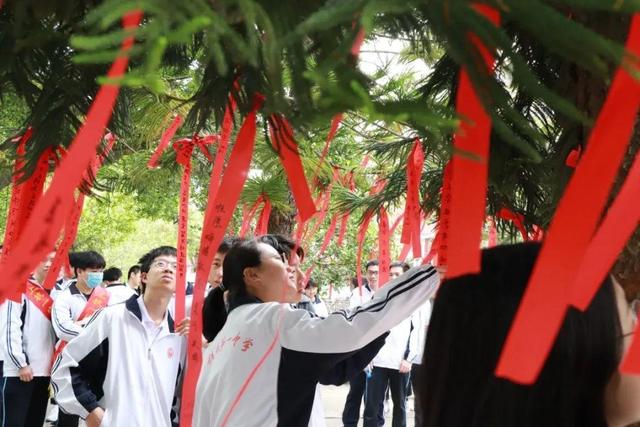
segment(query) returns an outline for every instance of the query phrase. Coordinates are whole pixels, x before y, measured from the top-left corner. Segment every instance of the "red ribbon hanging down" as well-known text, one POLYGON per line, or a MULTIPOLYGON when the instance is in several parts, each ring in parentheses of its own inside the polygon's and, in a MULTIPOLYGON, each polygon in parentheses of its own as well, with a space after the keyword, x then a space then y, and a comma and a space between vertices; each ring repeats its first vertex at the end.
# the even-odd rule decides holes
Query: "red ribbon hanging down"
POLYGON ((264 202, 262 211, 258 221, 256 225, 255 233, 255 237, 260 236, 267 234, 268 229, 268 225, 272 207, 271 201, 269 199, 266 195, 262 195, 264 202))
POLYGON ((488 237, 488 247, 491 248, 497 246, 497 232, 495 220, 494 218, 489 216, 488 218, 487 216, 487 221, 489 226, 488 237))
MULTIPOLYGON (((543 365, 561 326, 569 303, 568 296, 576 282, 584 255, 597 226, 613 183, 629 142, 640 104, 640 85, 623 67, 619 67, 612 82, 609 93, 594 126, 582 157, 559 204, 546 236, 528 285, 508 336, 495 374, 519 383, 529 384, 535 381, 543 365)), ((634 14, 626 46, 634 55, 640 55, 640 14, 634 14)), ((579 286, 589 289, 598 284, 598 277, 590 276, 583 279, 579 286)))
MULTIPOLYGON (((343 119, 343 113, 338 113, 333 117, 328 135, 317 167, 313 175, 312 181, 317 188, 318 183, 317 176, 325 160, 329 150, 330 145, 336 134, 340 124, 343 119)), ((360 53, 361 47, 365 37, 365 33, 362 27, 358 32, 351 48, 351 54, 357 59, 360 53)))
POLYGON ((175 296, 175 321, 180 322, 185 316, 185 293, 187 253, 188 227, 188 210, 190 189, 191 167, 191 160, 193 149, 197 147, 206 156, 209 161, 213 161, 209 152, 206 146, 215 142, 217 138, 213 136, 200 137, 194 134, 194 137, 181 139, 175 142, 173 147, 176 152, 176 160, 183 168, 180 191, 178 226, 177 251, 176 289, 175 296))
POLYGON ((173 137, 182 123, 182 118, 178 114, 173 120, 171 124, 167 130, 162 134, 160 142, 158 146, 148 161, 147 167, 151 169, 158 167, 158 162, 163 152, 165 151, 173 137))
POLYGON ((516 213, 511 210, 507 208, 503 207, 499 211, 496 216, 499 218, 512 222, 520 232, 524 242, 529 240, 529 236, 524 226, 524 217, 522 214, 516 213))
MULTIPOLYGON (((62 240, 58 246, 55 256, 45 278, 43 285, 44 289, 52 289, 57 281, 60 270, 64 267, 70 269, 68 258, 68 253, 72 246, 76 238, 79 224, 84 204, 85 194, 80 191, 70 214, 67 218, 64 227, 64 232, 62 240)), ((116 139, 113 134, 109 133, 105 136, 107 144, 103 153, 95 158, 90 166, 90 170, 85 173, 84 178, 86 182, 90 182, 91 177, 95 177, 104 160, 111 151, 116 139)))
POLYGON ((390 229, 390 234, 393 235, 397 227, 400 223, 402 219, 403 219, 405 214, 404 211, 394 220, 393 224, 390 229))
MULTIPOLYGON (((463 67, 460 73, 456 104, 458 114, 464 118, 453 139, 454 152, 451 163, 451 223, 446 241, 450 252, 456 256, 449 257, 446 276, 451 277, 480 271, 480 251, 482 235, 482 227, 484 222, 487 185, 489 146, 491 122, 475 92, 468 74, 463 67)), ((493 67, 493 58, 490 52, 475 35, 470 34, 470 41, 478 48, 486 66, 486 72, 491 74, 493 67)), ((475 4, 474 8, 497 26, 500 18, 499 12, 487 6, 475 4)))
POLYGON ((601 284, 607 276, 614 263, 638 225, 640 218, 640 171, 640 154, 637 154, 626 178, 619 192, 598 229, 587 248, 578 271, 576 280, 571 288, 570 301, 573 306, 581 310, 586 310, 601 284))
POLYGON ((251 227, 251 223, 255 215, 260 204, 263 202, 262 196, 261 194, 256 200, 250 209, 248 209, 244 214, 243 212, 241 228, 238 234, 239 238, 244 238, 251 227))
POLYGON ((379 283, 381 286, 385 284, 389 281, 390 267, 391 260, 390 257, 390 233, 388 217, 386 210, 382 208, 378 211, 379 233, 379 253, 378 257, 379 261, 379 283))
POLYGON ((279 156, 288 179, 294 200, 298 209, 300 216, 300 220, 304 223, 315 214, 316 210, 303 169, 296 142, 293 135, 293 131, 287 120, 282 116, 272 114, 269 126, 271 141, 279 156))
POLYGON ((358 230, 357 239, 356 269, 356 276, 360 295, 362 298, 362 274, 361 270, 362 264, 362 256, 364 240, 366 236, 367 230, 373 215, 373 212, 367 212, 364 217, 363 221, 358 230))
POLYGON ((413 244, 413 257, 421 257, 421 252, 420 219, 420 215, 419 193, 423 166, 424 164, 424 152, 420 140, 416 139, 407 162, 407 192, 401 242, 405 244, 413 244))
MULTIPOLYGON (((337 243, 337 246, 340 247, 342 246, 346 232, 348 224, 348 220, 350 215, 349 210, 343 214, 341 221, 339 236, 337 243)), ((345 177, 347 179, 348 185, 351 191, 355 191, 355 182, 354 175, 353 171, 348 173, 345 177)))
POLYGON ((207 279, 215 253, 224 236, 225 231, 230 221, 247 178, 254 147, 256 130, 256 114, 264 99, 262 96, 256 96, 252 110, 246 117, 240 130, 230 156, 228 164, 219 187, 224 188, 224 192, 216 191, 215 199, 209 198, 206 208, 197 264, 195 285, 188 342, 188 358, 187 369, 183 385, 180 423, 180 427, 191 427, 192 420, 196 386, 202 363, 201 347, 202 343, 202 307, 207 279))
MULTIPOLYGON (((105 84, 98 90, 84 122, 73 141, 69 150, 57 169, 48 190, 38 202, 25 227, 28 231, 20 235, 13 250, 5 259, 0 271, 4 280, 4 285, 0 286, 0 301, 8 297, 18 302, 31 271, 54 246, 61 229, 75 202, 73 195, 76 188, 81 184, 83 173, 94 158, 106 125, 111 116, 113 107, 119 91, 119 84, 105 84)), ((106 75, 112 79, 122 76, 128 64, 127 53, 134 43, 134 36, 129 36, 122 43, 121 54, 115 61, 106 75)), ((135 11, 126 14, 122 22, 125 29, 133 29, 137 27, 142 17, 142 12, 135 11)))
POLYGON ((441 190, 441 199, 440 212, 438 222, 438 230, 433 244, 437 243, 435 248, 437 257, 437 265, 445 267, 448 265, 448 261, 450 217, 451 212, 450 208, 451 202, 451 161, 445 167, 443 174, 443 182, 441 190))
POLYGON ((436 233, 436 234, 431 244, 431 246, 427 254, 423 260, 422 261, 422 265, 427 264, 431 262, 435 257, 436 259, 436 264, 440 264, 436 257, 440 243, 439 244, 439 239, 440 239, 442 235, 440 233, 436 233))
POLYGON ((18 237, 18 222, 23 216, 20 211, 22 209, 21 202, 21 195, 23 187, 23 183, 19 182, 24 165, 24 156, 26 152, 26 142, 31 138, 33 128, 29 127, 24 134, 13 141, 17 143, 16 156, 12 177, 12 183, 8 214, 5 229, 5 233, 3 243, 3 254, 1 258, 6 256, 10 251, 13 241, 18 237))
MULTIPOLYGON (((312 230, 308 235, 309 238, 312 238, 323 223, 328 213, 329 209, 330 202, 332 189, 334 184, 339 178, 339 173, 336 167, 335 169, 334 167, 332 181, 329 183, 322 196, 322 203, 321 208, 317 215, 317 219, 312 230)), ((318 205, 319 201, 314 204, 318 205)))
POLYGON ((332 218, 332 219, 329 226, 320 249, 318 256, 323 254, 327 248, 330 243, 331 239, 333 236, 337 227, 337 224, 339 215, 335 214, 332 218))

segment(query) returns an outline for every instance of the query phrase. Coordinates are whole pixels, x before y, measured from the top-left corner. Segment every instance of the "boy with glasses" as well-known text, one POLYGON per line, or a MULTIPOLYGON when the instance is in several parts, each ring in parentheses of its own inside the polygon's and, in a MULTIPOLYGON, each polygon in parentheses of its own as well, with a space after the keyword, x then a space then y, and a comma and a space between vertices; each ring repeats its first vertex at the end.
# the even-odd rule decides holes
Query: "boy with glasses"
POLYGON ((177 401, 184 367, 186 351, 186 339, 184 335, 188 333, 189 321, 188 317, 176 327, 168 309, 175 290, 176 260, 176 251, 174 247, 162 246, 151 251, 140 259, 141 276, 146 285, 145 293, 141 296, 133 296, 123 304, 107 307, 94 315, 80 335, 68 344, 53 366, 52 380, 58 403, 63 410, 85 418, 88 427, 103 425, 140 427, 147 426, 170 426, 178 420, 177 408, 173 406, 177 401))

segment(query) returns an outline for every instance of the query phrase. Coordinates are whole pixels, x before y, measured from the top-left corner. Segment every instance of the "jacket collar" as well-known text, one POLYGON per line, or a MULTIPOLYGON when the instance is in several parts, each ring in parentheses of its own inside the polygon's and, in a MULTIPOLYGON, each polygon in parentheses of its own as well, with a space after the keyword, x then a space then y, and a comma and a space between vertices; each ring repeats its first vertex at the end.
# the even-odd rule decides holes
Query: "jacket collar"
MULTIPOLYGON (((129 298, 129 299, 125 301, 125 306, 128 311, 132 314, 142 323, 142 314, 138 302, 138 298, 142 298, 142 296, 134 295, 129 298)), ((168 324, 169 332, 174 333, 175 329, 174 321, 169 310, 167 310, 167 320, 168 324)))
POLYGON ((234 309, 247 304, 258 304, 264 302, 259 299, 253 296, 249 295, 239 295, 234 298, 229 300, 229 304, 228 313, 231 313, 234 309))

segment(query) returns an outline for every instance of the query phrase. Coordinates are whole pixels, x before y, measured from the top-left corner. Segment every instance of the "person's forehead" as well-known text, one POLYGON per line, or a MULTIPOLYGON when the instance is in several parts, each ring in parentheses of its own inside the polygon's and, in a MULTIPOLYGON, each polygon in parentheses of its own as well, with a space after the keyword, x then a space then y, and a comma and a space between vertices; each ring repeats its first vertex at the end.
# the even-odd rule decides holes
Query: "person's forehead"
POLYGON ((217 252, 214 257, 214 261, 221 261, 225 259, 226 253, 217 252))
POLYGON ((160 255, 154 259, 154 262, 160 261, 171 262, 175 262, 177 258, 175 256, 167 255, 160 255))
POLYGON ((377 272, 379 268, 379 267, 380 266, 375 265, 367 267, 367 271, 372 272, 377 272))
POLYGON ((390 272, 404 273, 403 272, 403 268, 398 266, 395 266, 390 268, 390 272))
POLYGON ((270 245, 265 243, 259 242, 258 247, 262 255, 269 256, 275 255, 279 256, 277 250, 270 245))

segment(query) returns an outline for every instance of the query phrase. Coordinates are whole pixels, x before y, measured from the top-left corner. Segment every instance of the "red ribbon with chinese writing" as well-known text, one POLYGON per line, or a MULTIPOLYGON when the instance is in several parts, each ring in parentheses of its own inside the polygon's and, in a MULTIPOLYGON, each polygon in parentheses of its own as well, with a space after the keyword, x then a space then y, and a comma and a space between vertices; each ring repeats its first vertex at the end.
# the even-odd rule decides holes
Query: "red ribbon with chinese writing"
MULTIPOLYGON (((451 163, 451 188, 450 225, 446 239, 443 237, 442 243, 446 243, 448 252, 455 255, 447 259, 447 277, 453 277, 465 274, 478 272, 480 268, 480 251, 482 236, 482 227, 484 222, 487 187, 489 144, 491 128, 491 122, 475 92, 468 74, 464 68, 460 72, 456 103, 458 114, 463 117, 462 122, 453 139, 454 152, 451 163)), ((470 40, 478 49, 484 61, 488 73, 492 72, 493 64, 492 55, 474 34, 470 34, 470 40)), ((497 26, 500 19, 498 11, 486 6, 475 4, 474 8, 497 26)))
POLYGON ((45 289, 29 280, 26 284, 26 296, 42 313, 47 319, 51 320, 51 315, 53 300, 45 289))
POLYGON ((391 262, 389 249, 390 243, 390 231, 388 217, 386 210, 382 207, 378 213, 379 235, 379 257, 378 255, 379 263, 379 283, 381 287, 389 281, 390 267, 391 262))
MULTIPOLYGON (((80 191, 71 212, 67 218, 64 227, 64 232, 62 240, 58 246, 56 253, 42 286, 46 289, 52 289, 54 286, 61 268, 67 266, 68 262, 68 253, 72 246, 76 238, 85 198, 85 194, 80 191)), ((92 176, 96 176, 98 171, 104 160, 111 150, 116 140, 112 133, 108 133, 105 137, 107 145, 102 155, 96 157, 92 163, 84 178, 88 183, 92 176)))
POLYGON ((216 191, 215 199, 209 198, 206 208, 196 272, 196 279, 188 340, 188 360, 182 394, 182 405, 180 417, 180 426, 185 427, 191 426, 197 381, 202 364, 202 309, 205 290, 208 276, 215 253, 224 236, 225 231, 231 219, 246 180, 250 166, 255 142, 256 126, 256 114, 264 99, 262 96, 256 96, 252 110, 246 117, 240 130, 230 156, 226 171, 222 178, 219 188, 225 188, 224 192, 216 191))
POLYGON ((420 215, 419 192, 423 166, 424 164, 424 154, 420 140, 416 140, 408 159, 407 166, 407 192, 402 233, 401 242, 405 244, 413 244, 413 257, 421 257, 420 220, 420 215))
POLYGON ((272 115, 269 121, 269 127, 272 144, 278 153, 289 182, 292 194, 300 215, 301 222, 305 223, 315 214, 316 210, 307 182, 302 165, 296 142, 293 135, 293 131, 287 120, 283 117, 278 115, 272 115))
POLYGON ((372 212, 367 212, 364 217, 363 221, 358 230, 357 239, 356 269, 356 276, 358 284, 360 296, 362 296, 362 273, 361 269, 362 265, 362 256, 364 241, 370 222, 372 218, 373 214, 372 212))
MULTIPOLYGON (((15 300, 19 299, 24 290, 25 279, 34 268, 54 246, 61 229, 75 202, 73 195, 75 189, 81 184, 84 172, 94 158, 106 125, 111 116, 113 107, 119 92, 119 85, 111 83, 102 86, 97 93, 82 125, 72 143, 70 148, 58 167, 47 192, 39 200, 25 227, 26 232, 21 234, 12 252, 6 257, 0 269, 0 273, 4 280, 4 285, 0 287, 0 300, 9 297, 15 300), (17 283, 23 284, 11 289, 17 283)), ((128 64, 127 53, 134 43, 134 36, 129 36, 122 43, 121 55, 116 59, 107 74, 108 78, 112 79, 122 76, 128 64)), ((142 12, 136 11, 125 14, 122 26, 127 30, 132 30, 137 27, 142 17, 142 12)))
POLYGON ((441 202, 438 223, 438 229, 434 243, 437 242, 436 248, 437 254, 437 266, 448 266, 448 242, 450 222, 451 186, 451 163, 448 163, 445 167, 443 174, 443 182, 441 190, 441 202))
MULTIPOLYGON (((623 67, 619 67, 612 82, 608 95, 596 121, 581 159, 561 199, 546 236, 528 285, 508 336, 495 374, 519 383, 530 384, 536 380, 562 324, 569 304, 569 294, 573 292, 584 255, 598 224, 616 175, 628 146, 640 105, 640 84, 623 67)), ((635 14, 632 20, 626 48, 636 55, 640 55, 640 14, 635 14)), ((585 277, 579 286, 589 289, 598 284, 598 276, 585 277)))

